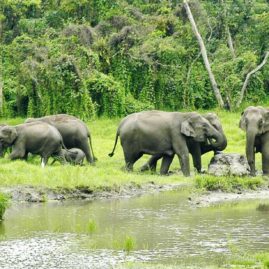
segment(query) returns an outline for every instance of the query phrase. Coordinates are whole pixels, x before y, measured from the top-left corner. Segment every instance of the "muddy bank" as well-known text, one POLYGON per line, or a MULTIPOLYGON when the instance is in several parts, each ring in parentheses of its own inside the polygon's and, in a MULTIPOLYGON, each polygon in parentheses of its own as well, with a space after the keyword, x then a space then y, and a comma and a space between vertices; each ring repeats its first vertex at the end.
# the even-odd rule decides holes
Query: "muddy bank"
POLYGON ((124 198, 128 198, 144 194, 165 191, 181 189, 182 188, 190 186, 186 183, 170 184, 160 185, 150 182, 145 184, 141 185, 135 183, 131 183, 127 185, 119 186, 105 186, 92 189, 86 186, 83 186, 70 189, 71 188, 58 188, 52 189, 44 187, 36 186, 20 186, 4 187, 0 187, 0 192, 5 193, 9 195, 13 201, 26 202, 37 202, 56 201, 60 201, 74 199, 85 199, 90 200, 103 199, 124 198))
POLYGON ((269 189, 267 188, 265 189, 256 190, 250 191, 244 191, 236 193, 227 193, 219 191, 215 191, 203 193, 199 195, 195 194, 189 197, 190 204, 193 206, 198 207, 205 207, 214 205, 226 202, 233 202, 245 200, 258 199, 269 199, 269 189))

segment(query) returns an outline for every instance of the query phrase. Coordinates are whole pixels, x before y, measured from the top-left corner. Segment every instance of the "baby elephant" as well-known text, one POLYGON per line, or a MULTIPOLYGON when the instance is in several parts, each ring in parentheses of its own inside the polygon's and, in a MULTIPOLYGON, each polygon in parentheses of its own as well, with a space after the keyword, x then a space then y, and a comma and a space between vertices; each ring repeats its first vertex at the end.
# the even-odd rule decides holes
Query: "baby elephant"
MULTIPOLYGON (((86 155, 85 154, 81 149, 77 148, 72 148, 70 149, 62 149, 63 154, 65 158, 65 160, 71 164, 76 165, 83 165, 84 159, 86 155)), ((58 159, 54 159, 52 163, 53 164, 58 159)))

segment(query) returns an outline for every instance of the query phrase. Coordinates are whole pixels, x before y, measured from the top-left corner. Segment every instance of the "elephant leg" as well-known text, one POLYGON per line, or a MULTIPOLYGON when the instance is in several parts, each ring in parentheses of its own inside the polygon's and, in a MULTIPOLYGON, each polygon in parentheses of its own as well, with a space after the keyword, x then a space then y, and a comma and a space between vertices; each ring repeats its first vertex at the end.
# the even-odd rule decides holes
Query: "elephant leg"
POLYGON ((194 142, 193 144, 192 142, 192 147, 190 149, 190 153, 192 156, 193 161, 193 165, 196 169, 198 173, 201 173, 202 168, 201 161, 201 150, 200 143, 196 142, 194 142))
POLYGON ((124 152, 125 161, 126 165, 126 170, 129 171, 133 171, 133 166, 136 161, 140 158, 141 158, 143 154, 141 153, 136 153, 138 152, 132 153, 128 153, 124 152))
POLYGON ((266 141, 262 146, 262 167, 263 175, 267 175, 268 177, 269 173, 269 141, 266 141))
POLYGON ((183 171, 184 176, 190 176, 190 172, 189 155, 189 151, 185 140, 183 137, 179 137, 179 139, 175 138, 173 142, 173 149, 174 151, 177 155, 178 156, 181 167, 182 173, 183 171))
POLYGON ((20 147, 13 147, 12 150, 11 154, 9 156, 10 159, 13 160, 19 159, 23 159, 25 158, 25 154, 26 154, 25 150, 23 146, 18 146, 20 147))
POLYGON ((173 160, 174 156, 175 155, 170 156, 166 155, 164 155, 162 160, 160 172, 161 175, 165 175, 168 174, 169 168, 173 160))
POLYGON ((88 163, 93 164, 94 162, 93 156, 92 156, 88 142, 88 140, 84 141, 83 141, 78 145, 80 146, 76 146, 79 148, 85 153, 86 157, 88 163))
POLYGON ((151 170, 152 172, 156 172, 157 162, 162 156, 161 154, 157 155, 153 155, 148 161, 148 162, 143 165, 140 169, 141 172, 148 171, 146 170, 151 170))

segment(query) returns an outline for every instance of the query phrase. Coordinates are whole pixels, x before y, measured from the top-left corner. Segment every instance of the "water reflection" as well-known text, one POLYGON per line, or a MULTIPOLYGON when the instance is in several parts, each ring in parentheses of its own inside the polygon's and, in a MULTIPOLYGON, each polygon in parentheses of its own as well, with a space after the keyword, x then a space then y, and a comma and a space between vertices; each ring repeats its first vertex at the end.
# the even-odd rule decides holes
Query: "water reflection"
POLYGON ((14 205, 6 212, 4 224, 0 224, 0 268, 56 268, 75 268, 94 268, 108 268, 124 261, 145 261, 178 264, 207 264, 211 263, 218 264, 229 255, 232 248, 237 248, 246 251, 269 250, 269 216, 268 212, 257 210, 260 201, 245 202, 210 208, 191 208, 188 202, 188 192, 169 192, 159 194, 143 196, 138 198, 95 202, 79 202, 71 201, 63 203, 29 204, 14 205), (135 239, 135 249, 128 255, 123 251, 125 236, 130 236, 135 239), (89 227, 89 223, 94 223, 95 227, 94 232, 89 227), (18 266, 14 267, 14 262, 18 262, 18 266))

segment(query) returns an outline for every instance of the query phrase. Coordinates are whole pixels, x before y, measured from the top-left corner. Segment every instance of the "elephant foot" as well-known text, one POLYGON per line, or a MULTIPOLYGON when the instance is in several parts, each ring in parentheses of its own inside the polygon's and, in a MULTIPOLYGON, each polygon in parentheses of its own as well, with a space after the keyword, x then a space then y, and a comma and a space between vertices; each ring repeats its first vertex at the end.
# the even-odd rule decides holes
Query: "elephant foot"
POLYGON ((140 169, 140 172, 144 172, 150 170, 150 168, 148 164, 144 164, 140 169))
POLYGON ((203 169, 199 170, 201 171, 197 171, 199 175, 200 174, 207 174, 207 170, 203 169))

